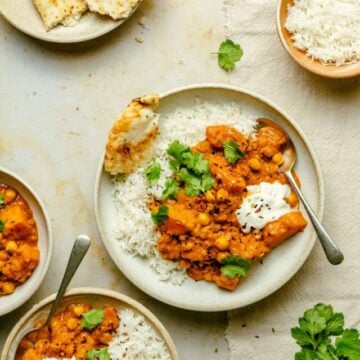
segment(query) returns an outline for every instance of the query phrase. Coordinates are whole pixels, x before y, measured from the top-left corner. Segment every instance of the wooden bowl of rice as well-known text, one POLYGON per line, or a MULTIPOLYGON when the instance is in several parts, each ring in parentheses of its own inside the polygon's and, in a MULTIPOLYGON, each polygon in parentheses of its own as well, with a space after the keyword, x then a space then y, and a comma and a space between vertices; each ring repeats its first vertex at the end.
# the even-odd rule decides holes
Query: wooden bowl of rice
POLYGON ((357 63, 346 64, 338 66, 334 64, 326 64, 316 59, 311 58, 306 52, 301 50, 294 45, 294 41, 292 38, 292 34, 286 29, 286 23, 289 13, 289 7, 293 6, 296 0, 279 0, 278 3, 276 18, 278 35, 279 35, 282 45, 289 54, 299 65, 313 73, 324 77, 342 79, 355 77, 360 75, 360 61, 355 62, 357 63))
MULTIPOLYGON (((118 330, 113 337, 119 337, 119 339, 115 339, 116 352, 119 350, 119 357, 111 360, 123 359, 123 352, 126 348, 126 354, 128 359, 136 359, 139 353, 143 354, 143 347, 151 346, 152 350, 160 348, 162 355, 158 358, 169 360, 178 360, 179 358, 174 344, 168 332, 155 315, 142 305, 131 298, 117 292, 104 289, 87 287, 85 288, 75 288, 67 292, 59 306, 58 311, 64 310, 68 305, 76 303, 86 303, 95 308, 102 308, 105 306, 112 306, 117 309, 120 319, 120 325, 118 330), (129 343, 125 345, 122 333, 129 338, 129 343), (122 341, 123 346, 119 346, 122 341), (139 342, 143 343, 137 346, 139 342)), ((6 360, 13 359, 18 345, 23 336, 23 334, 32 328, 37 321, 46 317, 55 298, 55 293, 37 304, 24 315, 16 324, 8 336, 4 345, 1 355, 0 360, 6 360)))

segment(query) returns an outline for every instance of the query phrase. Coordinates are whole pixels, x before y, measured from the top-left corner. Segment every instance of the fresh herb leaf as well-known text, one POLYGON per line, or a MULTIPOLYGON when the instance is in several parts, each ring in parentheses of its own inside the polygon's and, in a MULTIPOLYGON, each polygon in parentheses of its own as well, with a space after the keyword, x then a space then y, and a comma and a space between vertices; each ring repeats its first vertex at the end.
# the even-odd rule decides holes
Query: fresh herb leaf
POLYGON ((240 151, 238 146, 236 142, 232 141, 224 141, 226 142, 222 142, 222 144, 224 147, 224 154, 227 160, 228 160, 230 164, 234 164, 240 159, 244 157, 244 153, 240 151))
POLYGON ((161 225, 168 219, 168 215, 169 209, 167 206, 162 206, 164 205, 160 206, 157 212, 153 212, 151 213, 151 217, 155 225, 161 225))
POLYGON ((200 194, 202 190, 202 187, 201 178, 200 178, 196 176, 186 168, 182 168, 179 172, 178 175, 181 180, 185 183, 185 191, 186 195, 191 196, 196 196, 200 194))
POLYGON ((179 189, 179 185, 177 181, 173 179, 167 179, 165 183, 165 188, 162 194, 162 198, 164 199, 168 199, 170 197, 175 198, 177 197, 177 193, 179 189))
POLYGON ((199 176, 208 172, 209 172, 209 164, 208 162, 201 153, 197 153, 187 152, 188 153, 184 153, 184 164, 188 169, 192 170, 195 174, 199 176))
POLYGON ((175 159, 174 158, 169 160, 170 169, 175 172, 178 172, 180 169, 181 164, 175 159))
POLYGON ((86 330, 91 330, 101 323, 103 321, 104 317, 104 311, 102 310, 97 309, 93 309, 88 312, 82 314, 81 327, 86 330))
POLYGON ((201 181, 202 187, 202 191, 205 192, 211 189, 213 186, 215 182, 215 181, 211 174, 210 173, 206 173, 202 175, 201 181))
POLYGON ((190 152, 190 148, 188 146, 181 144, 178 140, 174 140, 169 146, 168 150, 167 151, 168 155, 172 156, 175 159, 181 164, 183 164, 183 154, 189 152, 190 152))
POLYGON ((236 62, 240 60, 243 55, 243 51, 240 45, 235 43, 232 40, 228 39, 221 43, 217 55, 218 53, 218 63, 220 67, 227 71, 234 69, 235 65, 236 62))
POLYGON ((159 163, 155 162, 154 162, 148 166, 144 171, 144 173, 149 184, 150 185, 152 186, 156 184, 160 178, 161 166, 159 163))
POLYGON ((4 196, 1 194, 0 195, 0 208, 4 206, 5 202, 4 196))
POLYGON ((252 265, 252 262, 244 259, 240 256, 237 255, 233 256, 229 256, 222 260, 221 263, 221 274, 231 279, 232 279, 239 277, 245 277, 247 274, 252 265))
POLYGON ((341 313, 334 313, 333 309, 331 305, 317 304, 312 308, 305 311, 303 316, 299 320, 299 327, 291 329, 292 336, 303 349, 295 355, 295 360, 360 360, 360 336, 358 330, 354 329, 350 329, 344 330, 344 315, 341 313), (334 336, 338 336, 334 341, 334 336))
POLYGON ((0 232, 3 232, 5 227, 5 222, 4 221, 0 219, 0 232))
POLYGON ((358 330, 354 329, 348 329, 343 332, 342 336, 336 339, 336 348, 337 354, 344 357, 349 360, 360 360, 360 339, 358 330))
POLYGON ((86 360, 111 360, 110 357, 108 350, 108 347, 107 347, 100 349, 96 349, 88 351, 86 356, 86 360))

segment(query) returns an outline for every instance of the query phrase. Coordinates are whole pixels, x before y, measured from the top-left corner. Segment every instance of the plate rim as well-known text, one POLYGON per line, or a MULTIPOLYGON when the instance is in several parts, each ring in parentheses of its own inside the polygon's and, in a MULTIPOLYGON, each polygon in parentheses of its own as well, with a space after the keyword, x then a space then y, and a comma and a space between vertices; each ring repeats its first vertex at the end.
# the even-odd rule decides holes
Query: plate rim
MULTIPOLYGON (((163 324, 153 312, 136 300, 126 295, 116 291, 102 288, 92 287, 77 287, 69 290, 65 293, 64 298, 69 296, 78 295, 91 295, 109 297, 117 300, 137 310, 142 315, 150 321, 152 325, 164 340, 170 352, 170 354, 173 360, 178 360, 179 358, 175 344, 169 332, 163 324)), ((7 360, 7 356, 11 347, 13 339, 15 338, 20 328, 31 318, 34 313, 44 306, 48 305, 55 300, 56 294, 55 293, 48 296, 30 308, 16 323, 8 335, 5 342, 1 355, 1 360, 7 360)))
MULTIPOLYGON (((48 272, 50 265, 53 253, 53 232, 49 215, 43 202, 35 190, 23 179, 18 175, 11 171, 1 166, 0 167, 0 175, 4 174, 14 179, 27 189, 34 198, 37 203, 44 218, 46 226, 47 242, 48 248, 45 261, 43 270, 40 274, 36 282, 34 287, 29 289, 28 293, 20 300, 13 302, 3 311, 0 308, 0 317, 5 315, 13 311, 21 306, 33 296, 38 290, 42 284, 48 272)), ((26 285, 26 281, 25 283, 22 285, 26 285)), ((16 289, 14 293, 16 293, 16 289)))
MULTIPOLYGON (((65 40, 57 39, 52 39, 27 29, 20 24, 12 20, 12 18, 6 15, 1 5, 1 0, 0 3, 0 15, 12 26, 23 33, 33 38, 50 43, 61 44, 72 44, 84 42, 99 38, 107 34, 123 24, 134 14, 139 7, 143 0, 138 0, 137 4, 132 10, 129 15, 122 19, 115 20, 110 17, 108 18, 113 20, 113 25, 110 26, 99 32, 92 35, 87 35, 75 37, 71 39, 63 39, 65 40)), ((100 16, 108 16, 96 13, 100 16)), ((61 24, 57 25, 61 27, 61 24)), ((51 31, 52 29, 48 30, 51 31)), ((45 32, 48 33, 48 31, 45 32)))
MULTIPOLYGON (((239 306, 234 303, 232 306, 221 306, 217 305, 204 307, 194 306, 189 306, 178 301, 171 301, 155 292, 150 291, 141 284, 137 283, 130 273, 125 271, 115 255, 111 251, 111 242, 106 237, 106 233, 105 228, 101 220, 99 199, 100 195, 100 185, 103 174, 104 152, 101 157, 96 174, 94 192, 94 209, 97 227, 104 245, 108 253, 120 272, 136 287, 153 298, 164 303, 181 309, 204 312, 211 312, 226 311, 243 308, 250 305, 258 302, 268 297, 284 286, 301 268, 309 256, 317 240, 317 236, 314 230, 308 241, 308 245, 299 258, 297 265, 294 270, 278 282, 265 296, 256 298, 252 301, 239 306)), ((301 128, 293 118, 285 111, 268 99, 250 90, 233 85, 218 83, 196 83, 194 84, 179 87, 160 93, 160 100, 169 96, 175 95, 179 93, 191 90, 212 89, 229 90, 244 94, 259 100, 279 113, 291 124, 298 133, 308 150, 314 165, 315 174, 319 184, 318 201, 318 208, 314 210, 320 221, 322 221, 324 209, 325 193, 324 181, 319 161, 316 153, 311 143, 301 128)))

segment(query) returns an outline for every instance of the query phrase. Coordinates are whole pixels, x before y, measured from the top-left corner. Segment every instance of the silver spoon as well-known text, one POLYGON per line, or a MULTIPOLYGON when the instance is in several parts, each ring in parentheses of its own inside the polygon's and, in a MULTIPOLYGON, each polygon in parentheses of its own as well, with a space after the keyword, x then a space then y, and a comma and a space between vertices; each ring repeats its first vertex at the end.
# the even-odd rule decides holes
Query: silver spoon
POLYGON ((296 149, 290 137, 283 128, 276 123, 269 119, 263 118, 258 119, 258 124, 262 127, 271 127, 276 129, 287 135, 289 140, 285 147, 283 155, 284 160, 280 167, 280 169, 286 176, 291 185, 301 200, 305 208, 317 234, 328 260, 331 264, 336 265, 340 264, 344 259, 343 254, 335 242, 326 231, 322 225, 306 199, 303 194, 300 188, 293 177, 292 170, 296 161, 296 149))
MULTIPOLYGON (((74 243, 62 281, 58 290, 56 296, 55 300, 52 305, 44 325, 40 326, 42 327, 33 328, 25 333, 21 338, 20 342, 27 336, 31 333, 37 331, 41 328, 49 326, 51 320, 58 307, 59 304, 68 286, 80 264, 85 255, 89 248, 90 244, 90 238, 86 235, 81 235, 76 238, 74 243)), ((14 359, 20 359, 22 355, 23 350, 18 345, 14 359)))

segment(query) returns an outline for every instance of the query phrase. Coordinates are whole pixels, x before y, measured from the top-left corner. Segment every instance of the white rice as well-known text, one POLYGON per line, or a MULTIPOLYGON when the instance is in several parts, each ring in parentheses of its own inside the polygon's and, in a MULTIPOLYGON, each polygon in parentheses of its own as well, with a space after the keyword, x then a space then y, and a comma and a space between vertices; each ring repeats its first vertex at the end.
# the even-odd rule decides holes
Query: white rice
POLYGON ((154 157, 161 165, 161 176, 157 186, 148 187, 144 173, 144 169, 148 164, 129 175, 120 177, 114 178, 114 201, 117 212, 117 221, 114 227, 115 236, 123 250, 134 256, 139 256, 149 260, 149 265, 158 274, 160 279, 164 281, 170 281, 174 284, 181 284, 186 278, 184 270, 176 263, 162 259, 156 249, 158 235, 153 224, 147 205, 152 196, 161 197, 166 179, 172 174, 168 164, 168 158, 166 151, 170 143, 176 139, 187 145, 191 146, 204 139, 206 127, 210 125, 223 124, 233 126, 246 135, 252 132, 256 123, 255 117, 243 111, 242 107, 238 103, 216 104, 195 99, 193 106, 175 108, 172 112, 160 116, 159 127, 159 135, 155 143, 154 157))
POLYGON ((135 313, 129 309, 125 309, 120 312, 120 325, 118 330, 109 345, 109 353, 112 360, 128 359, 135 360, 170 360, 171 358, 166 345, 164 341, 143 316, 135 313))
POLYGON ((287 30, 292 33, 292 38, 296 47, 306 52, 309 57, 319 60, 325 64, 332 64, 341 65, 360 61, 360 0, 295 0, 294 5, 289 7, 287 20, 285 25, 287 30))
MULTIPOLYGON (((108 346, 108 350, 111 360, 120 360, 124 359, 133 360, 170 360, 171 358, 166 345, 164 341, 153 328, 147 320, 141 315, 136 313, 129 309, 123 309, 125 310, 119 311, 120 325, 108 346)), ((65 358, 46 357, 42 360, 76 360, 75 355, 71 359, 65 358)))

